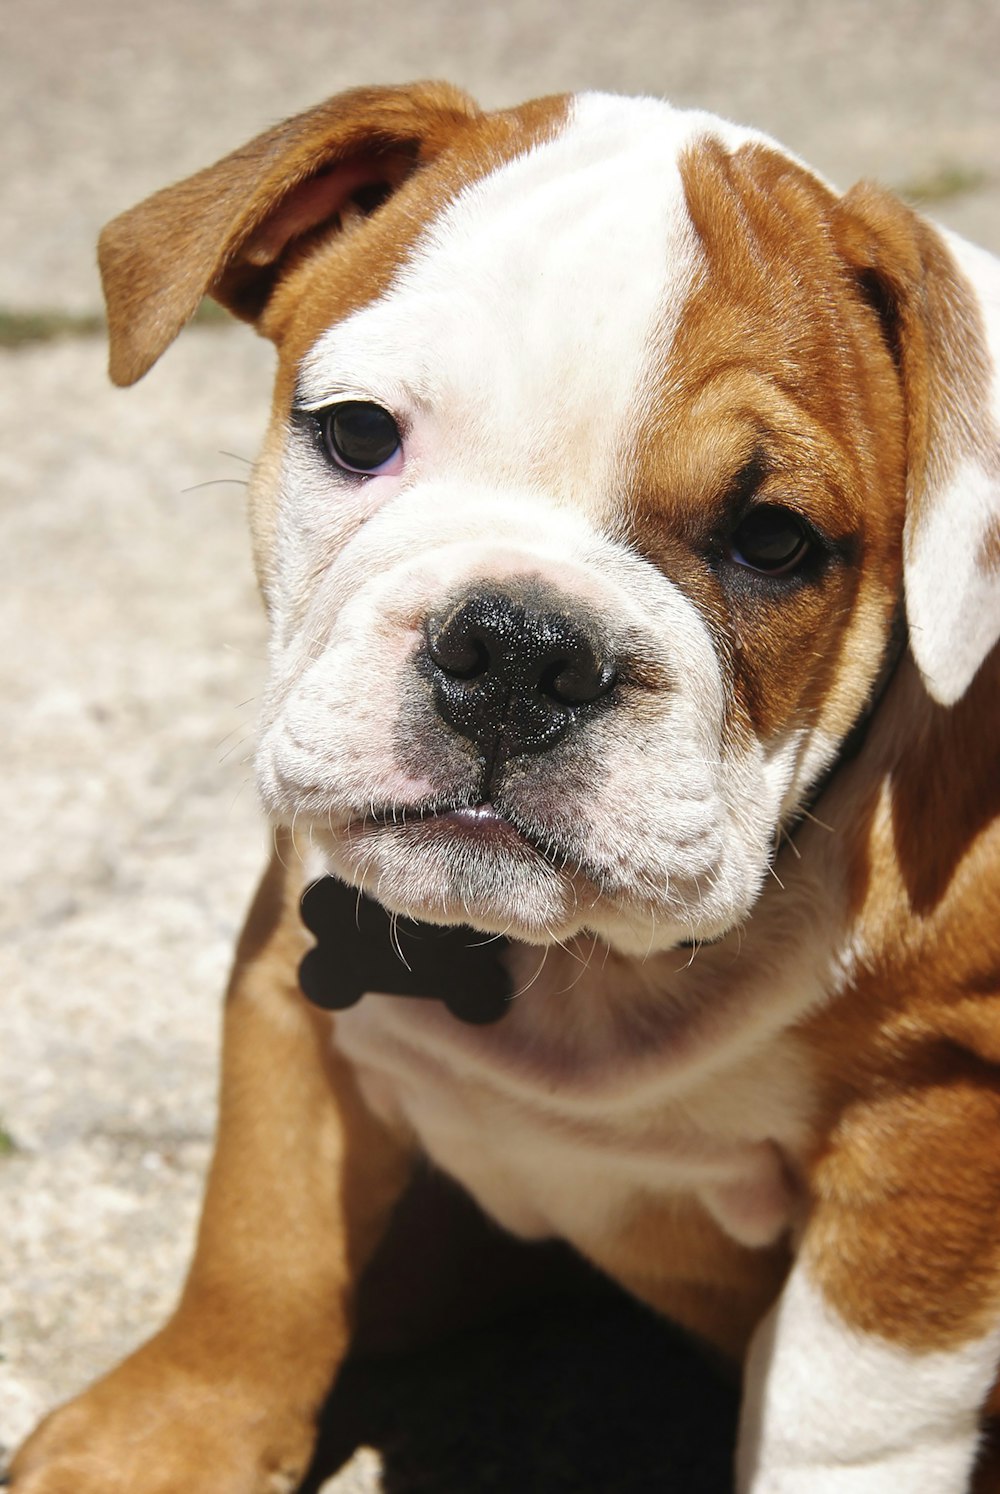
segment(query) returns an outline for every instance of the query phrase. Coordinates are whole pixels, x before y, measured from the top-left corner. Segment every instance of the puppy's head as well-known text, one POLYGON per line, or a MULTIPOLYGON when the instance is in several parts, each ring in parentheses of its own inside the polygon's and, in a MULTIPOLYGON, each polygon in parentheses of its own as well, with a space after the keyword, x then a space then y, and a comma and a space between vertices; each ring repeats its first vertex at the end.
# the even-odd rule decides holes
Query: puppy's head
POLYGON ((275 817, 309 828, 332 868, 404 913, 547 941, 587 928, 627 950, 713 937, 742 920, 757 898, 777 834, 835 758, 879 676, 904 582, 913 652, 931 695, 948 706, 962 695, 1000 631, 995 383, 980 297, 1000 282, 995 261, 941 235, 875 188, 838 196, 768 139, 658 102, 582 95, 485 115, 454 89, 428 85, 348 93, 287 124, 113 222, 101 240, 115 380, 133 382, 157 359, 207 291, 276 342, 280 365, 271 428, 251 493, 256 557, 272 626, 271 678, 257 762, 264 801, 275 817))

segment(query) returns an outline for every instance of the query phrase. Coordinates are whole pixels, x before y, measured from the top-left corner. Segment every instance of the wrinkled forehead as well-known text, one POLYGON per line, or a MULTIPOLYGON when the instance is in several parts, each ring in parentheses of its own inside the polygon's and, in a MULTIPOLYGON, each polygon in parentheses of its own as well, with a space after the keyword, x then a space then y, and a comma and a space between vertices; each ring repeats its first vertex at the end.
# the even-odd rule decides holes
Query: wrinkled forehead
POLYGON ((299 368, 297 399, 314 408, 348 396, 373 400, 413 423, 416 447, 460 477, 493 481, 510 469, 522 484, 534 474, 580 502, 613 485, 616 456, 650 398, 689 298, 705 269, 705 254, 686 200, 683 162, 708 139, 728 151, 763 138, 702 113, 677 110, 655 100, 583 95, 572 100, 559 127, 485 176, 467 183, 417 238, 384 294, 320 335, 299 368))

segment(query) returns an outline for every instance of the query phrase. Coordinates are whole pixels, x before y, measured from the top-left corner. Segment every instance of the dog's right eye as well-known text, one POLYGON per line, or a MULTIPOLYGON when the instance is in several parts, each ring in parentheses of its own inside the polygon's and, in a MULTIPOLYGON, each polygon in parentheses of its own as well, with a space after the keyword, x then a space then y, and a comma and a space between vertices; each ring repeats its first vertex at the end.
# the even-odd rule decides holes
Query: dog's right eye
POLYGON ((389 412, 374 403, 350 401, 331 406, 319 414, 319 423, 326 451, 336 465, 347 471, 367 475, 377 475, 393 470, 394 459, 401 454, 401 436, 395 420, 389 412))
POLYGON ((795 513, 780 505, 762 504, 749 511, 732 534, 729 550, 730 558, 737 564, 765 576, 782 577, 791 574, 807 560, 813 546, 813 534, 805 522, 795 513))

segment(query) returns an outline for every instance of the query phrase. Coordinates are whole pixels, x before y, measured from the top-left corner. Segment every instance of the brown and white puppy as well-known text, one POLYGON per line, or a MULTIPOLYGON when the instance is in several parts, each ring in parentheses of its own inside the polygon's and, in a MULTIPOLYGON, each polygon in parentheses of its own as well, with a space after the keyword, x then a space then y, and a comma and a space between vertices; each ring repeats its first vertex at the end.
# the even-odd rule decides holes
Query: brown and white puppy
POLYGON ((308 1460, 316 1411, 346 1350, 356 1283, 419 1153, 429 1155, 517 1235, 563 1237, 640 1297, 736 1356, 749 1352, 737 1482, 743 1494, 947 1494, 1000 1487, 996 1468, 973 1468, 1000 1361, 1000 702, 996 642, 1000 629, 1000 265, 869 185, 841 196, 768 138, 655 100, 581 94, 487 115, 451 87, 353 91, 312 110, 113 222, 101 243, 116 382, 140 378, 209 292, 277 343, 279 364, 271 428, 252 484, 251 523, 273 644, 257 771, 280 844, 240 944, 228 1005, 219 1139, 194 1266, 177 1314, 151 1343, 36 1431, 14 1463, 17 1493, 255 1494, 293 1487, 308 1460), (402 914, 509 935, 517 999, 496 1027, 465 1027, 436 1004, 371 999, 333 1018, 310 1010, 296 990, 299 891, 316 871, 333 871, 402 914))

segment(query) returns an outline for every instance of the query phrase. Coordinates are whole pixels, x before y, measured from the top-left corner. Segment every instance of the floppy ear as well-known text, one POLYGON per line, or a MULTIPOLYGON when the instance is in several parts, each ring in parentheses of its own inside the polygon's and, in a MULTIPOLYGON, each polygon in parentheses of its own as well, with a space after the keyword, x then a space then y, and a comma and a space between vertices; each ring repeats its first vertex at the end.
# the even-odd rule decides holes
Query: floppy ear
POLYGON ((321 225, 337 229, 344 214, 373 212, 419 165, 434 158, 479 113, 471 98, 446 84, 419 84, 405 87, 352 90, 279 125, 197 175, 165 189, 109 223, 100 237, 99 259, 108 311, 111 377, 116 384, 132 384, 147 371, 180 332, 206 293, 246 320, 258 320, 290 254, 321 225))
POLYGON ((867 298, 878 311, 902 381, 907 423, 908 492, 904 545, 905 596, 911 648, 930 695, 946 707, 960 699, 1000 635, 1000 261, 954 235, 933 227, 888 193, 863 183, 844 196, 834 217, 840 245, 867 298))

